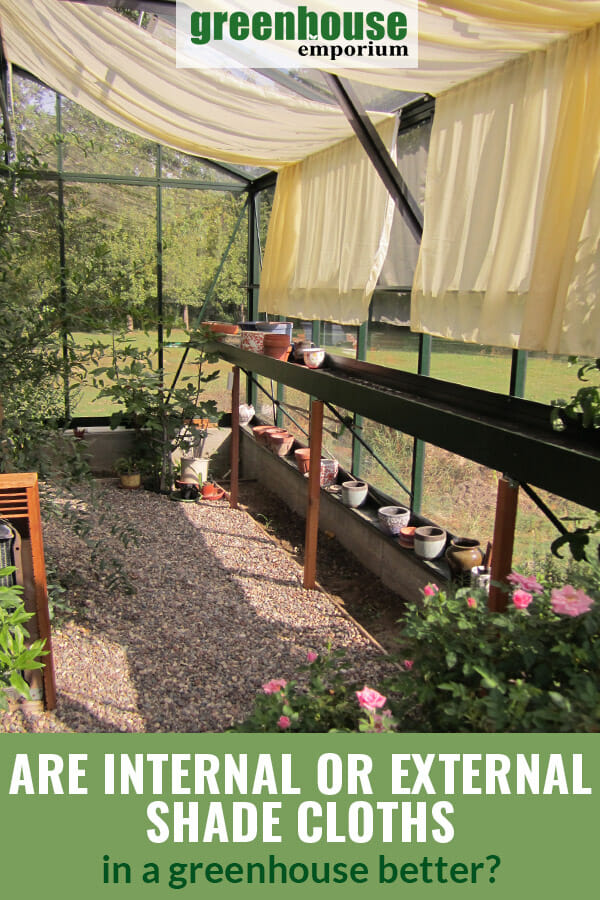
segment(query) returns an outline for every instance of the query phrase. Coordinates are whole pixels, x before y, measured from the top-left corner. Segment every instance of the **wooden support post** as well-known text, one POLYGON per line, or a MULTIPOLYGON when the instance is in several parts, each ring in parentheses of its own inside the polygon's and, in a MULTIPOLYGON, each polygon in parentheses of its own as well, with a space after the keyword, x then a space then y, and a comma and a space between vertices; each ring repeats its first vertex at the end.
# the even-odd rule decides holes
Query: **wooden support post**
POLYGON ((324 406, 323 402, 318 400, 312 400, 310 414, 310 453, 305 543, 304 588, 311 589, 315 587, 316 579, 316 566, 319 518, 320 494, 320 468, 324 406))
POLYGON ((240 368, 234 365, 233 372, 231 419, 231 467, 230 490, 230 508, 237 508, 238 504, 239 472, 239 453, 240 439, 239 430, 240 426, 239 421, 240 391, 240 368))
POLYGON ((491 611, 505 612, 508 597, 507 593, 493 583, 505 583, 506 577, 511 571, 515 529, 518 504, 519 484, 505 475, 500 478, 498 483, 497 500, 493 541, 493 551, 490 577, 491 583, 488 606, 491 611))

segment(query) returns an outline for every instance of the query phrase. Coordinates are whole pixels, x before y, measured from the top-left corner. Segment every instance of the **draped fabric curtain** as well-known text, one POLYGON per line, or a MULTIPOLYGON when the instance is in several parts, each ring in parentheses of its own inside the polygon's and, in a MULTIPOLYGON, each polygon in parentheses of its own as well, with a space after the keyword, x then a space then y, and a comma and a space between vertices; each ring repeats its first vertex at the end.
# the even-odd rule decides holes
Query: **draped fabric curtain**
POLYGON ((428 162, 424 232, 413 286, 411 328, 448 338, 558 353, 600 356, 600 29, 597 25, 445 93, 437 99, 428 162))
MULTIPOLYGON (((368 317, 369 304, 387 253, 394 210, 394 205, 370 160, 357 139, 352 138, 282 170, 278 179, 266 245, 258 307, 269 314, 359 324, 368 317)), ((394 116, 378 128, 383 141, 394 157, 397 123, 394 116)))

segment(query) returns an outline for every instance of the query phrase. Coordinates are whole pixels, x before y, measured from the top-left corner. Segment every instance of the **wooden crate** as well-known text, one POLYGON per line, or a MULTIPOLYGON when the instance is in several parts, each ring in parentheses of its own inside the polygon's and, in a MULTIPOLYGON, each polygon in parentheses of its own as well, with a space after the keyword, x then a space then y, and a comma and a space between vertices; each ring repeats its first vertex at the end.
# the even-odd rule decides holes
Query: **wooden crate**
POLYGON ((20 536, 21 544, 21 564, 18 568, 17 577, 23 588, 23 596, 26 609, 34 614, 26 625, 32 640, 45 639, 45 650, 49 652, 43 658, 45 668, 31 672, 30 687, 42 689, 45 709, 53 709, 56 704, 55 676, 52 649, 46 575, 44 557, 37 473, 9 473, 0 475, 0 518, 7 519, 20 536))

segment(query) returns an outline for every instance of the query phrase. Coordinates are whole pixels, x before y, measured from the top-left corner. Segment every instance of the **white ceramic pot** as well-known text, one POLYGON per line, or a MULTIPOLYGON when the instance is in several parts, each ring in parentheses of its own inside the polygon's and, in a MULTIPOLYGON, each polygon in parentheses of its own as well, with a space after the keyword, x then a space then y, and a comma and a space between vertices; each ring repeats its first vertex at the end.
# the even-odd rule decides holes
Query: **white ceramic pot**
POLYGON ((378 520, 383 530, 390 535, 398 535, 402 527, 408 526, 410 518, 410 509, 402 506, 387 506, 378 508, 378 520))
POLYGON ((319 368, 323 364, 325 357, 325 350, 317 347, 311 347, 303 350, 303 354, 305 365, 310 368, 319 368))
POLYGON ((356 480, 351 480, 342 483, 342 501, 347 507, 356 508, 362 505, 367 498, 368 490, 368 483, 356 480))
POLYGON ((416 529, 414 537, 414 551, 416 555, 424 559, 432 560, 437 558, 442 555, 446 544, 447 536, 446 532, 442 529, 436 526, 422 526, 416 529))
POLYGON ((208 474, 208 466, 209 460, 195 457, 181 457, 181 481, 195 481, 201 485, 207 480, 208 474))

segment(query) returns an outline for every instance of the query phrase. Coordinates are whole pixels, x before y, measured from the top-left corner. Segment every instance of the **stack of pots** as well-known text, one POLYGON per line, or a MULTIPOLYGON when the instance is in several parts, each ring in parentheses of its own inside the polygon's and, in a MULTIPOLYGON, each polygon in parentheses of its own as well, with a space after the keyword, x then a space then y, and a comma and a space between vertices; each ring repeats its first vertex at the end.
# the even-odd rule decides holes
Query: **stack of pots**
POLYGON ((267 442, 270 449, 278 456, 285 456, 290 452, 295 438, 287 430, 280 428, 268 429, 266 433, 267 442))

